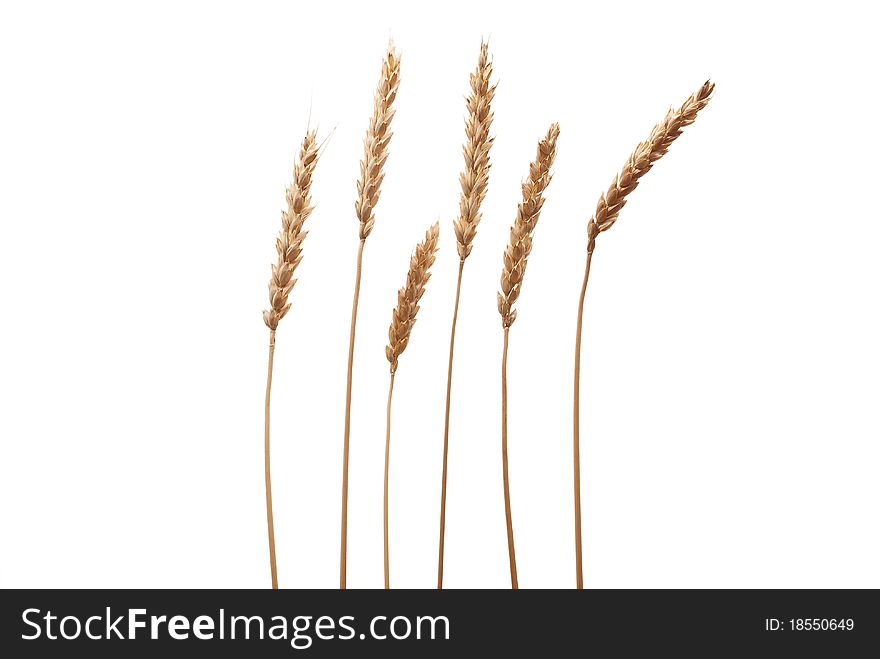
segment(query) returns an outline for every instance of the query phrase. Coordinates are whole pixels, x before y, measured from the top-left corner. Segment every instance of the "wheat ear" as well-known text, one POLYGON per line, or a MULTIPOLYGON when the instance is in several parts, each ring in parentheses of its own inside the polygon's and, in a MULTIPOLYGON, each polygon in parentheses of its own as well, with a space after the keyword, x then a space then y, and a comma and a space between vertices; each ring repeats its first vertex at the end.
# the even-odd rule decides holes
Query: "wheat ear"
POLYGON ((455 337, 464 263, 471 251, 481 217, 480 207, 487 191, 490 166, 489 153, 494 140, 490 133, 493 116, 491 105, 495 93, 496 85, 491 84, 493 68, 486 42, 481 42, 480 52, 475 70, 470 75, 471 92, 467 99, 466 140, 463 147, 465 165, 460 177, 461 194, 459 214, 454 223, 459 261, 448 361, 441 486, 438 574, 438 590, 443 588, 447 473, 452 375, 455 337))
POLYGON ((384 482, 383 526, 384 536, 384 585, 386 589, 390 588, 389 561, 389 515, 388 511, 389 493, 389 471, 392 394, 399 357, 407 347, 419 308, 419 303, 425 291, 425 287, 431 276, 430 269, 435 260, 438 248, 439 232, 439 224, 435 223, 428 230, 423 241, 417 245, 412 255, 405 286, 398 291, 398 303, 393 312, 388 334, 389 340, 385 353, 390 365, 390 378, 386 412, 386 432, 384 482))
POLYGON ((288 297, 296 281, 293 276, 302 258, 302 244, 307 234, 304 226, 313 209, 310 194, 312 176, 318 160, 319 148, 314 131, 309 131, 303 140, 298 158, 293 169, 293 179, 286 191, 287 210, 282 212, 282 227, 276 240, 277 262, 272 265, 272 273, 269 283, 269 293, 270 309, 263 311, 263 319, 270 331, 268 369, 265 399, 265 417, 264 436, 266 502, 272 589, 278 589, 271 487, 270 452, 270 404, 276 330, 280 321, 287 313, 290 307, 288 297))
POLYGON ((636 188, 641 177, 649 171, 655 162, 665 154, 672 143, 681 134, 684 127, 694 122, 699 111, 708 104, 715 86, 708 80, 678 108, 671 108, 663 119, 652 131, 649 137, 637 146, 607 191, 600 196, 595 213, 587 225, 587 251, 584 276, 579 299, 575 342, 573 410, 573 448, 576 580, 577 589, 583 589, 582 533, 581 529, 579 413, 581 345, 584 303, 596 237, 613 226, 626 202, 628 195, 636 188))
POLYGON ((528 178, 522 185, 523 198, 517 209, 517 215, 510 232, 510 241, 504 253, 501 280, 501 289, 497 296, 498 309, 501 316, 504 333, 501 380, 502 386, 502 464, 504 497, 511 581, 513 590, 518 587, 509 487, 507 437, 507 365, 509 330, 516 318, 517 313, 513 306, 519 297, 523 279, 532 246, 532 239, 544 202, 544 193, 552 177, 551 170, 556 154, 556 143, 560 131, 559 125, 554 123, 550 127, 545 138, 539 142, 535 160, 531 164, 528 178))
POLYGON ((399 85, 400 58, 393 44, 390 42, 382 67, 380 81, 375 94, 373 112, 364 141, 364 155, 360 165, 360 176, 357 183, 357 199, 355 203, 355 211, 360 224, 355 283, 351 317, 348 359, 344 429, 342 493, 340 566, 340 589, 346 589, 348 478, 353 360, 363 252, 366 239, 371 233, 375 220, 374 211, 379 199, 381 186, 384 176, 384 164, 387 159, 389 142, 392 135, 390 127, 394 114, 393 105, 399 85))

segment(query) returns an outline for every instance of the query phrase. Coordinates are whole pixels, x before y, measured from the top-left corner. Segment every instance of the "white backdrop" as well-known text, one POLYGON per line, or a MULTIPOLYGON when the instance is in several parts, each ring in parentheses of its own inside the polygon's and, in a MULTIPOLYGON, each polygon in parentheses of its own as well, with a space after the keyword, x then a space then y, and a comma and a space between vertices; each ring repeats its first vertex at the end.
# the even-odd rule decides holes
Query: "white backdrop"
POLYGON ((510 484, 522 587, 571 587, 574 579, 570 451, 572 342, 588 220, 599 194, 655 123, 710 76, 717 84, 715 99, 634 192, 616 227, 598 239, 586 308, 583 389, 584 542, 586 587, 879 587, 880 348, 877 174, 876 16, 868 3, 741 3, 726 9, 703 2, 572 3, 446 2, 425 7, 418 3, 5 3, 0 11, 0 274, 3 299, 0 350, 0 587, 266 587, 269 583, 263 490, 262 415, 268 333, 261 319, 284 189, 308 119, 331 139, 315 174, 313 214, 291 312, 279 327, 273 411, 273 469, 280 586, 335 587, 338 580, 339 507, 346 354, 357 236, 353 206, 362 140, 386 42, 392 35, 403 55, 401 88, 377 225, 366 247, 354 380, 348 586, 382 586, 382 479, 387 328, 411 249, 432 221, 441 220, 441 252, 396 383, 392 454, 391 585, 429 588, 435 584, 446 353, 457 262, 452 225, 458 202, 465 95, 482 36, 489 37, 498 81, 492 175, 474 251, 467 263, 458 333, 450 447, 446 586, 503 587, 509 585, 500 468, 500 322, 495 303, 502 253, 534 146, 552 120, 561 122, 560 151, 510 338, 510 484))

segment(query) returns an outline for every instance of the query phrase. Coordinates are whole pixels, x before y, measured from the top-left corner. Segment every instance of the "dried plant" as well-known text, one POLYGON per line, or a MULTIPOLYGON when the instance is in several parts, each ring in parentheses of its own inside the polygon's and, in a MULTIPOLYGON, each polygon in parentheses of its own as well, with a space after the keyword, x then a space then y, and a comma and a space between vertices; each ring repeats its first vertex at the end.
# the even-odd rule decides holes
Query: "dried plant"
POLYGON ((276 240, 278 259, 272 266, 272 273, 269 284, 270 309, 263 311, 263 319, 270 331, 267 383, 266 387, 264 441, 266 499, 271 579, 273 589, 278 589, 271 487, 270 464, 270 404, 276 330, 280 321, 287 313, 290 307, 288 297, 296 281, 294 273, 302 258, 302 244, 307 234, 304 226, 313 209, 310 194, 312 176, 319 158, 319 148, 314 131, 309 131, 303 140, 298 159, 293 168, 293 180, 286 190, 287 210, 282 212, 282 228, 276 240))
POLYGON ((487 191, 490 166, 489 153, 494 140, 490 133, 493 116, 491 106, 496 86, 491 83, 493 67, 488 54, 488 45, 482 41, 476 68, 470 76, 471 92, 467 99, 466 141, 463 147, 465 166, 460 176, 461 194, 459 215, 454 223, 459 259, 459 264, 451 332, 448 363, 442 469, 438 571, 438 590, 443 588, 447 470, 452 376, 455 337, 464 263, 473 248, 472 244, 481 218, 480 207, 487 191))
POLYGON ((545 138, 539 142, 535 161, 531 164, 528 178, 522 185, 523 200, 518 207, 516 218, 510 232, 510 241, 504 253, 501 281, 501 289, 497 296, 498 309, 501 316, 504 335, 502 361, 502 466, 505 509, 512 589, 518 588, 513 530, 509 490, 507 438, 507 362, 509 330, 518 315, 513 307, 520 294, 524 275, 532 246, 532 239, 544 202, 544 193, 552 177, 551 170, 556 154, 556 143, 560 131, 559 125, 554 123, 550 127, 545 138))
POLYGON ((579 427, 580 358, 584 303, 590 270, 591 260, 597 236, 611 227, 616 221, 630 193, 636 188, 641 177, 649 171, 655 162, 665 154, 672 143, 681 133, 684 127, 694 122, 699 111, 703 109, 710 100, 715 85, 708 80, 678 108, 671 108, 663 119, 652 131, 649 137, 637 146, 605 194, 600 196, 595 213, 586 226, 588 242, 584 277, 579 299, 575 345, 574 370, 573 439, 576 566, 576 582, 578 590, 583 588, 582 538, 581 529, 579 427))
POLYGON ((360 225, 359 233, 360 241, 357 255, 355 284, 352 308, 347 372, 346 401, 344 427, 340 564, 340 588, 345 589, 346 583, 348 486, 348 474, 353 363, 357 315, 361 278, 363 251, 366 239, 370 235, 375 221, 374 210, 378 202, 384 174, 383 168, 388 156, 388 147, 392 133, 390 127, 394 114, 393 105, 399 85, 400 58, 393 44, 389 43, 387 53, 383 62, 380 81, 375 94, 373 114, 364 140, 364 156, 360 164, 360 177, 357 183, 357 197, 355 209, 360 225))
POLYGON ((494 115, 491 106, 495 93, 496 85, 491 84, 493 65, 488 54, 488 44, 482 41, 476 69, 470 75, 471 92, 467 99, 466 141, 463 147, 465 167, 460 176, 461 194, 459 215, 454 224, 458 253, 461 261, 465 260, 472 251, 473 243, 481 217, 480 207, 487 191, 490 166, 489 154, 494 138, 489 134, 494 115))
POLYGON ((388 512, 389 490, 389 472, 391 408, 393 388, 399 357, 407 347, 419 308, 419 303, 425 291, 425 287, 431 276, 430 269, 435 260, 439 238, 439 224, 435 222, 426 233, 424 240, 418 244, 412 256, 405 286, 398 291, 398 306, 394 309, 388 335, 389 341, 385 349, 386 355, 390 365, 390 378, 386 414, 386 435, 384 481, 384 584, 386 589, 390 588, 389 563, 389 517, 388 512))

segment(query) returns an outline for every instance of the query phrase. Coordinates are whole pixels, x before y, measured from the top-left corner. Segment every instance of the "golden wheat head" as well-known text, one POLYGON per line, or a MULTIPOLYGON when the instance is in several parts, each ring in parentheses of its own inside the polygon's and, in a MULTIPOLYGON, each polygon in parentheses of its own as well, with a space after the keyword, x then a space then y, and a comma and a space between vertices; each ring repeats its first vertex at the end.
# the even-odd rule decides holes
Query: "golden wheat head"
POLYGON ((310 194, 312 176, 318 160, 319 150, 315 131, 309 131, 303 140, 298 158, 294 166, 292 181, 286 190, 287 210, 282 212, 282 227, 275 244, 279 260, 272 266, 272 273, 269 284, 270 309, 263 311, 263 320, 270 330, 276 330, 279 322, 289 310, 288 296, 296 282, 293 275, 302 257, 302 244, 307 234, 303 226, 313 210, 310 194))
POLYGON ((471 92, 467 100, 466 141, 463 147, 465 166, 460 176, 461 194, 459 215, 454 224, 459 256, 462 261, 471 253, 472 245, 481 218, 480 207, 487 191, 490 166, 489 152, 495 139, 489 134, 494 115, 491 104, 495 94, 496 86, 491 84, 493 66, 488 54, 488 45, 481 41, 481 49, 476 68, 470 76, 471 92))
POLYGON ((593 251, 598 234, 610 228, 616 221, 628 195, 637 187, 640 178, 650 170, 654 163, 666 153, 670 145, 681 135, 683 128, 694 122, 698 113, 708 104, 714 89, 714 83, 707 81, 678 108, 670 108, 665 117, 652 131, 648 139, 638 145, 606 193, 600 197, 595 214, 588 224, 588 253, 593 251))
POLYGON ((523 279, 532 245, 532 235, 539 219, 544 200, 544 193, 552 177, 550 170, 556 155, 556 144, 560 129, 558 124, 554 123, 550 127, 545 138, 539 142, 535 161, 531 163, 528 179, 522 184, 523 201, 518 206, 516 219, 510 231, 510 241, 504 253, 501 281, 501 290, 497 294, 498 310, 502 317, 502 325, 508 329, 515 321, 517 313, 513 306, 520 294, 523 279))
POLYGON ((364 139, 364 156, 360 164, 360 177, 357 184, 356 214, 360 222, 360 239, 365 240, 372 230, 375 220, 373 212, 379 200, 381 184, 384 177, 383 167, 388 156, 388 147, 392 133, 390 127, 394 115, 393 104, 398 90, 400 71, 400 58, 393 44, 389 43, 388 50, 382 66, 381 78, 375 94, 373 114, 364 139))
POLYGON ((397 307, 393 311, 391 324, 389 328, 389 342, 385 350, 390 366, 391 373, 395 373, 398 365, 398 359, 407 346, 419 308, 419 302, 425 292, 425 287, 431 276, 430 269, 435 260, 439 242, 439 223, 435 223, 428 230, 423 241, 417 245, 412 256, 405 286, 399 290, 397 307))

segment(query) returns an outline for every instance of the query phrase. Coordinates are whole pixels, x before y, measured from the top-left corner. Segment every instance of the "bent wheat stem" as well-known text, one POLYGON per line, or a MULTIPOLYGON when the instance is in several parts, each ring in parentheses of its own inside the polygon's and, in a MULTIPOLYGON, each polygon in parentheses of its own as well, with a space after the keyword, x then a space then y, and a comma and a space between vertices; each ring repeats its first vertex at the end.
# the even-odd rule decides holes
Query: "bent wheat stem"
POLYGON ((655 126, 647 140, 640 142, 606 192, 600 196, 595 213, 587 225, 587 250, 585 272, 579 300, 575 342, 573 410, 573 451, 576 568, 576 585, 578 589, 583 589, 583 571, 580 484, 580 420, 579 416, 580 398, 581 339, 585 296, 589 277, 591 260, 597 236, 613 226, 626 202, 628 196, 638 185, 640 178, 650 170, 654 163, 666 153, 669 147, 681 134, 684 127, 694 122, 699 111, 707 105, 714 89, 714 84, 708 80, 678 108, 671 108, 661 122, 655 126))
POLYGON ((504 327, 501 380, 502 396, 502 454, 503 486, 510 572, 512 589, 518 589, 518 584, 513 530, 509 487, 507 413, 508 402, 507 391, 507 365, 509 334, 509 327, 504 327))
POLYGON ((577 584, 578 590, 583 587, 582 555, 581 550, 582 544, 581 523, 580 449, 578 440, 579 434, 579 412, 580 370, 583 316, 583 306, 588 282, 592 252, 588 252, 586 262, 584 277, 581 289, 577 319, 577 328, 575 346, 574 388, 574 404, 573 419, 575 440, 573 446, 575 533, 577 584))

